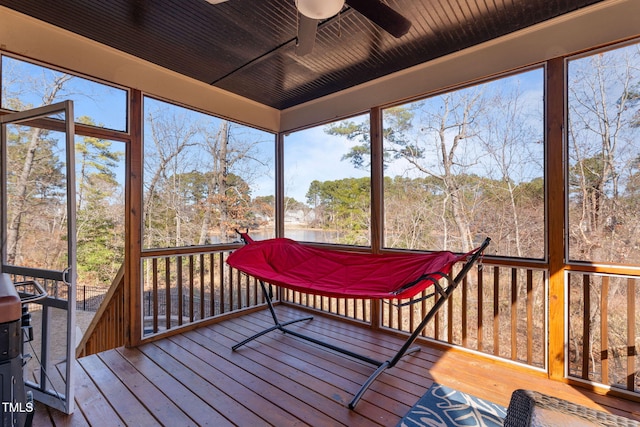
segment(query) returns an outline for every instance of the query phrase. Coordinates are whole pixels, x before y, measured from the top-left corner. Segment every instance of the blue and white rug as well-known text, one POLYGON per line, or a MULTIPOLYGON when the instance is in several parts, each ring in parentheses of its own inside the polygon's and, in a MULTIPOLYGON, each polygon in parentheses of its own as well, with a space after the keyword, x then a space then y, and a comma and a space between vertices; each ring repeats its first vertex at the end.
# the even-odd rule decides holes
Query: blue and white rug
POLYGON ((398 423, 397 427, 411 427, 424 426, 433 427, 464 426, 495 427, 502 427, 506 413, 506 408, 496 404, 450 388, 446 386, 434 383, 425 394, 414 406, 404 418, 398 423))

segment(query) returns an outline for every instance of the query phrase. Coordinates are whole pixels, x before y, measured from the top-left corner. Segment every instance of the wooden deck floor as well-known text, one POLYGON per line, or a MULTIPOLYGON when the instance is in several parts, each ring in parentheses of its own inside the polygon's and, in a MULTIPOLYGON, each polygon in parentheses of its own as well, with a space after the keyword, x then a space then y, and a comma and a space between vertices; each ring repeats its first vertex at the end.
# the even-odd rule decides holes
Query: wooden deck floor
MULTIPOLYGON (((33 426, 114 426, 118 425, 141 426, 237 425, 242 426, 338 426, 394 426, 434 381, 506 406, 513 391, 519 388, 532 389, 606 411, 640 420, 640 403, 598 395, 582 389, 547 380, 543 375, 496 362, 491 362, 460 352, 439 350, 422 345, 422 351, 408 356, 395 367, 380 376, 353 411, 345 406, 372 371, 373 367, 277 332, 268 334, 234 352, 230 350, 231 345, 270 325, 270 318, 266 310, 226 321, 132 349, 121 348, 82 358, 77 362, 76 411, 71 417, 38 405, 33 426)), ((385 361, 402 344, 399 338, 317 315, 314 320, 292 326, 320 338, 385 361)), ((293 308, 280 306, 277 311, 283 320, 299 316, 301 312, 293 308)))

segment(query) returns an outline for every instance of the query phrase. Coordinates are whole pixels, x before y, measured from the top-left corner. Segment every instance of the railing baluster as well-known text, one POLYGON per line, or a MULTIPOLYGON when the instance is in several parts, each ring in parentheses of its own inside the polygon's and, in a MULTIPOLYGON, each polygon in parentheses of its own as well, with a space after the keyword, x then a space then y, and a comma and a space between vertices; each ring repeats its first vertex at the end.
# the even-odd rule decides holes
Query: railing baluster
MULTIPOLYGON (((608 328, 608 305, 609 283, 609 276, 602 276, 601 297, 601 305, 600 309, 601 317, 600 319, 601 323, 601 353, 602 357, 601 366, 601 381, 606 384, 609 382, 609 355, 611 352, 609 351, 608 328)), ((586 312, 586 317, 590 317, 590 311, 586 312)))
POLYGON ((234 274, 230 274, 231 279, 229 284, 228 301, 228 306, 230 311, 234 311, 234 302, 236 295, 237 280, 240 276, 240 272, 236 270, 234 274))
POLYGON ((210 296, 210 316, 214 316, 217 314, 215 308, 216 297, 215 296, 215 260, 216 254, 211 253, 209 256, 209 274, 210 296))
POLYGON ((194 282, 195 278, 194 271, 194 256, 190 254, 189 259, 189 321, 192 322, 194 321, 194 295, 195 297, 194 288, 195 284, 194 282))
POLYGON ((249 276, 245 276, 245 305, 242 306, 244 307, 248 307, 250 304, 250 280, 249 276))
POLYGON ((165 325, 167 330, 171 329, 171 317, 172 313, 171 300, 171 279, 170 270, 171 272, 170 263, 170 257, 166 257, 165 260, 165 318, 165 325))
POLYGON ((584 380, 589 378, 589 364, 590 358, 589 354, 590 340, 590 327, 591 329, 590 320, 591 303, 590 292, 590 276, 584 273, 583 278, 583 308, 582 345, 582 369, 581 376, 584 380))
MULTIPOLYGON (((406 312, 406 307, 398 307, 395 312, 396 316, 395 317, 395 328, 402 331, 403 330, 407 330, 407 328, 404 328, 404 323, 403 321, 405 317, 404 312, 405 310, 406 312)), ((406 302, 408 300, 401 300, 402 302, 406 302)))
POLYGON ((199 269, 200 291, 199 318, 200 320, 206 318, 205 309, 205 267, 205 258, 204 254, 200 254, 199 259, 199 269))
MULTIPOLYGON (((437 340, 440 338, 440 317, 441 311, 439 311, 435 313, 433 325, 434 329, 433 338, 437 340)), ((433 298, 433 304, 435 305, 438 301, 440 299, 440 295, 436 292, 433 298)))
POLYGON ((500 342, 500 327, 499 320, 500 312, 499 308, 500 304, 499 295, 500 295, 499 288, 499 267, 494 265, 493 298, 493 355, 499 355, 500 342))
POLYGON ((461 294, 461 331, 462 335, 461 338, 461 342, 463 347, 468 347, 468 319, 467 315, 468 307, 468 294, 467 296, 468 288, 468 280, 466 275, 462 280, 461 294))
MULTIPOLYGON (((427 301, 428 300, 424 299, 421 302, 420 307, 421 305, 421 312, 420 310, 421 315, 422 315, 427 312, 428 308, 427 305, 427 301)), ((427 327, 423 329, 422 334, 422 336, 428 336, 428 332, 427 331, 430 326, 431 325, 427 325, 427 327)), ((425 297, 427 293, 428 292, 424 291, 421 293, 421 297, 425 297)))
MULTIPOLYGON (((226 302, 225 295, 225 287, 226 289, 225 283, 224 276, 225 278, 224 269, 224 262, 221 256, 219 259, 219 279, 220 299, 219 297, 220 305, 220 312, 221 314, 226 312, 226 308, 225 306, 226 302)), ((232 273, 230 270, 229 275, 230 279, 232 277, 232 273)))
MULTIPOLYGON (((416 324, 415 313, 416 312, 413 308, 413 305, 410 305, 409 312, 409 332, 413 332, 414 330, 414 325, 416 324)), ((402 329, 402 327, 398 328, 401 329, 402 329)), ((400 310, 397 311, 400 312, 400 310)))
POLYGON ((179 326, 183 324, 183 273, 182 269, 183 257, 181 256, 177 256, 176 259, 177 290, 178 294, 177 299, 178 321, 179 326))
POLYGON ((153 299, 153 315, 152 320, 153 324, 152 329, 154 333, 158 332, 158 315, 159 317, 158 308, 158 267, 157 258, 152 258, 152 283, 153 295, 149 296, 153 299))
POLYGON ((261 292, 258 286, 259 284, 257 279, 256 278, 253 282, 253 293, 254 297, 253 301, 253 305, 257 305, 260 304, 260 298, 259 296, 261 292))
POLYGON ((484 336, 483 319, 484 306, 483 297, 483 278, 484 276, 483 271, 479 271, 478 279, 477 294, 477 351, 483 351, 483 334, 484 336))
POLYGON ((447 332, 447 340, 449 343, 453 343, 453 318, 454 314, 453 305, 454 298, 456 297, 454 293, 447 299, 447 326, 446 324, 447 332))
POLYGON ((527 364, 531 364, 533 361, 533 333, 534 335, 533 326, 533 271, 528 268, 526 276, 526 325, 527 337, 526 360, 527 364))
POLYGON ((511 317, 510 321, 511 327, 511 360, 517 360, 517 342, 518 320, 518 284, 517 269, 512 267, 511 272, 511 317))
POLYGON ((626 388, 631 391, 635 391, 636 365, 636 359, 637 353, 635 339, 636 341, 636 328, 635 324, 636 310, 636 305, 635 301, 636 295, 636 279, 632 278, 628 278, 627 281, 627 350, 627 363, 626 388))

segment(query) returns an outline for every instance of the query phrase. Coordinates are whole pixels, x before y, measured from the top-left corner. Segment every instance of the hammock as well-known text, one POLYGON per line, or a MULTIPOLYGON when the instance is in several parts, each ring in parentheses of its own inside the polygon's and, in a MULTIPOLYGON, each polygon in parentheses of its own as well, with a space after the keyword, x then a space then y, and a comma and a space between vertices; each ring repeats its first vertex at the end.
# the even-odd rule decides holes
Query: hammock
POLYGON ((490 242, 488 237, 482 245, 466 254, 459 255, 446 251, 423 254, 376 254, 352 252, 307 246, 286 238, 279 238, 260 241, 255 241, 246 233, 240 233, 245 245, 229 255, 226 261, 230 266, 258 279, 274 321, 274 325, 233 346, 234 351, 248 342, 276 329, 379 367, 362 386, 349 405, 352 410, 371 383, 385 370, 393 366, 405 355, 418 351, 419 347, 409 348, 439 309, 478 260, 490 242), (434 285, 434 292, 428 296, 439 295, 432 308, 393 358, 383 362, 332 345, 287 328, 289 324, 312 319, 310 316, 286 322, 279 322, 272 301, 271 293, 267 292, 266 283, 305 293, 340 298, 389 299, 409 299, 434 285), (454 280, 450 276, 453 266, 464 259, 467 260, 454 280), (440 284, 441 278, 446 282, 446 287, 440 284))
MULTIPOLYGON (((304 293, 341 298, 390 298, 401 299, 410 298, 433 284, 432 275, 436 274, 440 276, 448 275, 455 263, 467 257, 469 254, 457 255, 447 251, 424 254, 387 254, 381 255, 314 248, 283 237, 269 240, 257 241, 248 240, 249 244, 234 252, 228 257, 227 264, 251 276, 269 283, 304 293)), ((245 233, 244 238, 251 239, 245 233)))

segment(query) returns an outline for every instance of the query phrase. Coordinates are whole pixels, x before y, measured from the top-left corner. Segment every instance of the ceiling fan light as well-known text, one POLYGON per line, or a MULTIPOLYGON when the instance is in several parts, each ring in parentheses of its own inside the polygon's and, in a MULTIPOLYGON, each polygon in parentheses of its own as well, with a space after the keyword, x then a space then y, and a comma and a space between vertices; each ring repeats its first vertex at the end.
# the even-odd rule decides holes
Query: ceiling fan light
POLYGON ((296 0, 296 6, 300 13, 312 19, 326 19, 335 15, 340 12, 344 4, 344 0, 296 0))

